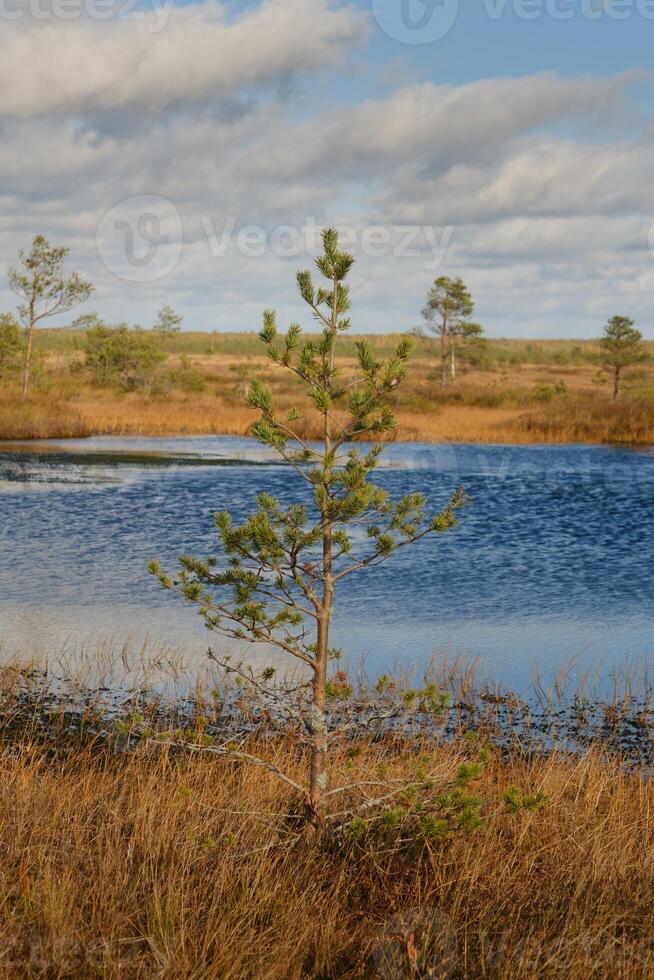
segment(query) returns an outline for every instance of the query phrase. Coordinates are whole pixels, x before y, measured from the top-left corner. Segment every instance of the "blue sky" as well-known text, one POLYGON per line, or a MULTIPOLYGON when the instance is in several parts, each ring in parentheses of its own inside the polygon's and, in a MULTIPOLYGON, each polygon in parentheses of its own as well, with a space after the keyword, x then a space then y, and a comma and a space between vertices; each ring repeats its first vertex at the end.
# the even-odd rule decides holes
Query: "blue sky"
POLYGON ((548 16, 545 3, 541 4, 542 15, 532 21, 521 19, 509 0, 497 20, 492 20, 487 11, 495 8, 491 2, 487 7, 479 0, 462 0, 456 22, 444 37, 431 44, 409 46, 398 43, 377 30, 371 35, 369 48, 378 60, 405 56, 418 78, 455 84, 500 75, 524 75, 539 71, 555 70, 568 75, 587 73, 608 74, 641 64, 646 66, 651 59, 652 35, 635 13, 629 20, 618 22, 605 18, 598 22, 590 22, 583 17, 578 2, 560 7, 576 11, 572 20, 558 21, 548 16))
MULTIPOLYGON (((436 275, 462 275, 476 299, 476 316, 492 336, 594 336, 613 313, 632 315, 646 335, 654 336, 651 298, 654 293, 654 148, 652 51, 654 0, 459 0, 404 0, 409 17, 426 22, 420 31, 403 27, 400 0, 342 3, 325 0, 290 0, 222 6, 215 2, 133 9, 116 0, 113 18, 98 20, 93 0, 78 0, 78 16, 62 21, 56 0, 45 17, 33 17, 35 0, 20 0, 19 14, 0 31, 0 249, 3 268, 39 232, 71 248, 71 262, 97 284, 89 305, 112 322, 151 324, 161 303, 168 302, 183 314, 186 328, 254 330, 264 307, 275 305, 282 320, 305 317, 294 291, 294 270, 310 263, 319 226, 330 222, 343 229, 358 260, 353 275, 353 328, 365 331, 405 330, 418 324, 426 290, 436 275), (444 35, 423 44, 410 42, 439 31, 444 35)), ((2 309, 16 305, 2 278, 2 309)))

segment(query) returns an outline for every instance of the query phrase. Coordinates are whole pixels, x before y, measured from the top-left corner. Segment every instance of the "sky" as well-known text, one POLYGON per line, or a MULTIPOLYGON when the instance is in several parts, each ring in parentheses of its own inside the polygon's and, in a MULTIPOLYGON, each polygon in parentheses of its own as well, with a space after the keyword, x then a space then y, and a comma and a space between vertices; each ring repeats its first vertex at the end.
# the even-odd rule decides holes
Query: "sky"
POLYGON ((593 337, 613 314, 632 316, 646 337, 654 337, 654 78, 652 71, 654 0, 286 0, 225 4, 213 0, 172 5, 159 0, 0 0, 0 262, 0 311, 16 309, 5 271, 37 233, 70 248, 68 263, 96 285, 94 297, 76 313, 96 311, 108 321, 152 326, 163 302, 183 314, 185 330, 258 330, 263 308, 276 307, 281 325, 297 320, 311 329, 312 321, 296 292, 295 271, 310 266, 325 225, 339 227, 344 246, 358 258, 351 276, 353 329, 357 332, 405 331, 419 325, 426 292, 436 276, 462 276, 476 302, 475 317, 492 337, 593 337))

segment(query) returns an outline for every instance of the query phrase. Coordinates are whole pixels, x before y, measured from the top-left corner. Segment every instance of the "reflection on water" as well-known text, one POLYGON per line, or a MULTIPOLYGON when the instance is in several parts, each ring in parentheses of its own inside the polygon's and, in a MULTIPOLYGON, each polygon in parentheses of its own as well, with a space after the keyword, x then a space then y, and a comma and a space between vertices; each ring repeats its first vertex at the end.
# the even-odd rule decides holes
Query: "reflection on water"
MULTIPOLYGON (((396 495, 422 489, 438 509, 459 482, 473 498, 455 532, 398 553, 388 564, 353 576, 338 601, 334 639, 355 659, 365 656, 372 667, 425 660, 437 647, 485 657, 497 665, 498 673, 511 683, 527 677, 534 662, 543 670, 577 657, 582 662, 649 656, 654 649, 651 561, 654 542, 654 457, 650 450, 635 451, 586 446, 524 447, 392 444, 376 480, 396 495)), ((145 571, 146 561, 155 556, 172 567, 177 554, 213 551, 212 512, 225 508, 242 518, 263 487, 288 502, 307 492, 300 480, 251 440, 226 437, 164 439, 100 439, 32 444, 28 453, 0 443, 0 645, 3 649, 46 648, 99 635, 151 637, 202 651, 210 638, 193 612, 157 586, 145 571)))

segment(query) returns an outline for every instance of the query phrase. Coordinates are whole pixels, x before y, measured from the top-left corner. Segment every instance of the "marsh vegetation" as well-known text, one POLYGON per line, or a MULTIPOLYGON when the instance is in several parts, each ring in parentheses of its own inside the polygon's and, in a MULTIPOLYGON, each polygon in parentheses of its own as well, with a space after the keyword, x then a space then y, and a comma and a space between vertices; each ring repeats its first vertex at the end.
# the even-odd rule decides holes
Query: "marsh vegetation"
POLYGON ((654 791, 648 768, 615 735, 640 730, 642 745, 651 745, 652 703, 623 690, 604 703, 557 698, 553 690, 525 701, 445 665, 414 686, 433 684, 442 696, 434 705, 403 699, 407 687, 393 680, 331 691, 330 721, 352 710, 377 712, 380 699, 400 712, 353 741, 342 739, 333 751, 334 789, 323 834, 307 838, 293 787, 219 746, 252 753, 301 781, 307 751, 292 720, 282 718, 254 686, 215 676, 194 684, 175 670, 168 700, 162 693, 162 665, 170 655, 154 651, 151 664, 136 671, 123 651, 112 669, 131 670, 131 686, 115 688, 102 668, 93 683, 87 674, 17 662, 0 669, 0 833, 1 841, 0 969, 6 977, 367 977, 406 976, 643 978, 654 969, 654 887, 648 855, 654 845, 654 791), (530 713, 559 734, 547 748, 515 723, 530 713), (591 736, 571 753, 569 736, 584 730, 591 736), (566 734, 559 725, 562 714, 573 724, 566 734))
MULTIPOLYGON (((624 371, 621 399, 614 405, 611 379, 598 341, 547 341, 487 340, 482 356, 470 362, 459 356, 456 385, 440 385, 438 340, 419 336, 415 341, 407 382, 393 400, 398 423, 394 438, 405 440, 518 443, 557 442, 649 442, 654 440, 653 343, 644 343, 650 359, 624 371)), ((266 363, 256 333, 222 334, 183 332, 155 339, 162 353, 155 376, 146 372, 140 383, 117 371, 103 380, 86 362, 89 340, 88 331, 74 329, 42 329, 36 331, 31 397, 20 406, 20 380, 4 372, 0 394, 0 437, 15 439, 79 436, 90 434, 157 435, 188 434, 246 434, 257 414, 244 404, 248 381, 255 372, 269 385, 280 405, 289 406, 298 398, 299 386, 278 367, 266 363)), ((356 336, 344 337, 337 361, 344 373, 354 372, 356 336)), ((401 339, 397 334, 366 337, 382 357, 401 339)), ((316 434, 317 428, 310 414, 304 421, 306 435, 316 434)))

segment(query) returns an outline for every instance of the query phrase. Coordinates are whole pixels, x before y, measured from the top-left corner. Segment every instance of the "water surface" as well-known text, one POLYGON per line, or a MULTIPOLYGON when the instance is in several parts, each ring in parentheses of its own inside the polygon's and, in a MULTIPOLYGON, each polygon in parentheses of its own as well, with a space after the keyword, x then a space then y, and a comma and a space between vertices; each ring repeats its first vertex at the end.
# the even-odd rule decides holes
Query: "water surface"
MULTIPOLYGON (((472 498, 455 531, 405 549, 384 565, 351 577, 338 598, 334 638, 354 660, 364 656, 372 669, 424 662, 435 650, 485 657, 503 683, 525 683, 533 667, 550 672, 574 659, 578 672, 590 664, 619 665, 628 656, 636 662, 654 654, 654 588, 651 569, 654 550, 654 456, 651 451, 581 446, 522 447, 396 443, 388 447, 376 481, 396 495, 421 489, 438 510, 456 485, 463 484, 472 498)), ((145 569, 153 556, 172 569, 178 553, 208 554, 216 549, 211 515, 218 509, 230 509, 237 520, 249 512, 262 488, 289 502, 306 494, 305 484, 252 440, 229 437, 163 439, 109 438, 34 443, 20 448, 0 443, 0 645, 5 653, 53 650, 108 636, 140 642, 144 637, 202 652, 210 639, 196 615, 173 595, 161 591, 145 569)))

